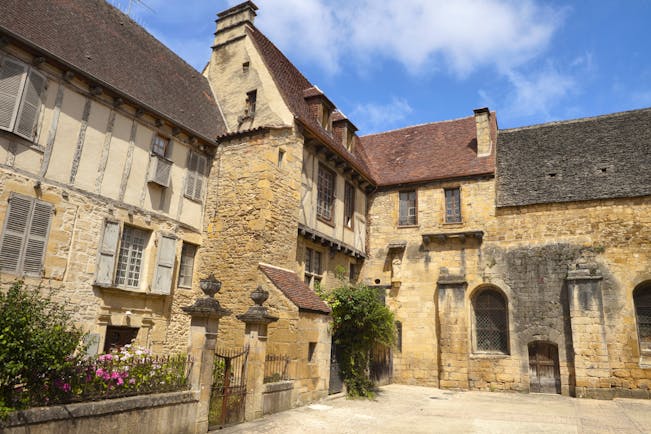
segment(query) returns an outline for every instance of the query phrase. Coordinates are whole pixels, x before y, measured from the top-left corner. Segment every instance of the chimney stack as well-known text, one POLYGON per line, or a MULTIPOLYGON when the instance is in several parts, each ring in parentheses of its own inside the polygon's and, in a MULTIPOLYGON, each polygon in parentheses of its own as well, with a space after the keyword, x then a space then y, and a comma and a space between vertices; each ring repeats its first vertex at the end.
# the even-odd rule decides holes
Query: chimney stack
POLYGON ((246 1, 217 14, 218 18, 216 22, 217 26, 214 45, 217 46, 227 44, 232 41, 239 39, 245 35, 245 24, 253 24, 258 7, 251 1, 246 1))
POLYGON ((485 157, 490 155, 492 148, 492 144, 490 122, 490 110, 485 106, 484 108, 475 109, 474 112, 476 126, 477 146, 477 157, 485 157))

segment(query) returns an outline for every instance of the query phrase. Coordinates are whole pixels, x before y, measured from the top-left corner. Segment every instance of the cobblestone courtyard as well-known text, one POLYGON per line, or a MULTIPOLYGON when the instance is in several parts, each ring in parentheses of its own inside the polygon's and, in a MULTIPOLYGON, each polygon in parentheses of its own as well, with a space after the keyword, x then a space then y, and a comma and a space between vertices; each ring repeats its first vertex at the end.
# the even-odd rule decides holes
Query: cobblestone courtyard
POLYGON ((436 433, 444 432, 466 433, 651 433, 651 401, 630 399, 619 399, 608 401, 569 398, 558 395, 474 392, 462 392, 423 387, 399 385, 390 385, 382 388, 375 401, 360 400, 332 399, 308 406, 268 416, 256 421, 217 431, 224 434, 245 433, 436 433))

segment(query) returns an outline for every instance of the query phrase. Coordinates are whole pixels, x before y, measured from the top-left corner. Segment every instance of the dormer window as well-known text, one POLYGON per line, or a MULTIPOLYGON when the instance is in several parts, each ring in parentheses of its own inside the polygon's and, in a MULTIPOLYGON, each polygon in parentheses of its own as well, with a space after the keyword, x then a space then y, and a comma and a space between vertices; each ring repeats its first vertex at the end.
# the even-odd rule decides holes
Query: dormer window
POLYGON ((322 113, 321 126, 327 131, 331 131, 331 124, 330 120, 331 118, 330 113, 325 106, 323 107, 322 108, 322 113))
POLYGON ((257 90, 252 90, 254 91, 247 92, 246 104, 245 115, 251 117, 253 117, 255 113, 256 109, 257 95, 257 90))
POLYGON ((348 151, 353 152, 354 150, 354 136, 355 138, 354 132, 347 128, 345 142, 345 146, 348 151))

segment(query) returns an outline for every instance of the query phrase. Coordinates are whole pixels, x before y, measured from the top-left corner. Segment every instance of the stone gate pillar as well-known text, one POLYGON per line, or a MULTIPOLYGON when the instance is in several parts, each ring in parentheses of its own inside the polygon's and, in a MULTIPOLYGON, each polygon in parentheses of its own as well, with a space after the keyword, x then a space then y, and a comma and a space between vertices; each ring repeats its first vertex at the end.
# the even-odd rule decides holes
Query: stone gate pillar
POLYGON ((568 271, 567 280, 574 360, 577 397, 604 398, 612 398, 611 381, 611 372, 608 353, 601 286, 602 277, 596 264, 586 263, 580 263, 568 271))
POLYGON ((266 357, 267 329, 268 324, 276 321, 280 318, 268 314, 267 308, 261 305, 268 299, 269 293, 259 286, 252 292, 251 297, 256 305, 252 307, 245 313, 237 316, 237 318, 246 324, 245 333, 245 343, 249 348, 246 372, 246 388, 247 396, 245 406, 245 420, 249 421, 263 416, 263 397, 265 362, 266 357))
POLYGON ((201 280, 200 285, 206 296, 202 298, 197 299, 193 305, 182 307, 183 311, 190 315, 191 319, 188 353, 192 357, 193 363, 189 377, 189 381, 192 389, 198 396, 199 401, 194 430, 194 434, 205 434, 208 430, 208 418, 210 402, 211 388, 213 381, 214 358, 219 319, 231 313, 227 310, 222 308, 217 300, 213 298, 214 294, 219 291, 221 284, 212 273, 209 278, 201 280))

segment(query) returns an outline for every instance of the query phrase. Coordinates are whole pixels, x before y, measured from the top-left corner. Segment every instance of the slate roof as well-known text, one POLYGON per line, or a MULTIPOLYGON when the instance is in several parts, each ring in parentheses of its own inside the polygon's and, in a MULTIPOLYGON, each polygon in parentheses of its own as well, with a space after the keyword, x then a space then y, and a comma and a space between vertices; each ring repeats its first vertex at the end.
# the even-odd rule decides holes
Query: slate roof
POLYGON ((476 124, 474 116, 453 120, 426 124, 360 137, 358 148, 370 167, 378 186, 386 186, 479 175, 493 174, 495 169, 495 147, 497 132, 496 114, 491 111, 491 131, 493 144, 491 156, 477 158, 476 124))
POLYGON ((593 117, 499 131, 497 178, 497 206, 514 206, 534 204, 643 196, 651 195, 651 108, 593 117))
POLYGON ((305 77, 277 47, 258 30, 255 26, 251 25, 247 29, 265 64, 269 70, 285 102, 296 119, 317 135, 319 139, 333 151, 344 158, 359 172, 370 180, 374 180, 366 163, 357 152, 351 153, 340 143, 334 139, 332 133, 325 130, 314 117, 305 98, 322 94, 318 88, 308 81, 305 77))
POLYGON ((311 311, 320 313, 329 314, 331 311, 330 307, 322 300, 293 272, 260 263, 259 267, 264 273, 283 294, 301 310, 311 311))
POLYGON ((0 5, 0 31, 15 37, 60 61, 64 64, 92 77, 102 85, 142 104, 193 133, 212 139, 227 131, 206 78, 119 10, 102 0, 1 0, 0 5))

